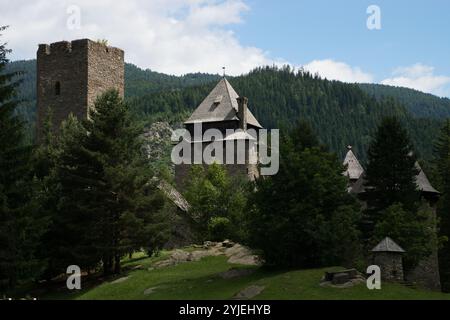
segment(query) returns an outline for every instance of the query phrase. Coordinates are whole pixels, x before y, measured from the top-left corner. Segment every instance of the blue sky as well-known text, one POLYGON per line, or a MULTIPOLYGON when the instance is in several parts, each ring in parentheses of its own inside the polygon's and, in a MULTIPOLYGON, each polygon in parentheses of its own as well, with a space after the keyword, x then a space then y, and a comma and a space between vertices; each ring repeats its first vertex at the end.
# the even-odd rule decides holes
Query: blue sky
POLYGON ((245 14, 243 25, 236 26, 235 31, 240 41, 270 51, 271 56, 284 58, 294 64, 302 64, 315 59, 330 59, 347 62, 352 65, 361 67, 365 70, 376 75, 380 80, 397 67, 411 65, 418 63, 434 66, 439 73, 450 75, 450 1, 445 0, 415 1, 398 0, 392 1, 370 0, 372 1, 358 0, 332 1, 328 0, 312 0, 262 1, 252 0, 247 2, 252 9, 245 14), (378 5, 381 10, 382 30, 369 30, 366 26, 368 15, 365 10, 372 4, 378 5))
POLYGON ((0 23, 12 26, 4 36, 13 50, 13 59, 34 59, 38 44, 80 38, 107 39, 111 45, 123 48, 126 53, 126 60, 144 68, 176 75, 192 72, 220 73, 223 65, 227 67, 227 73, 233 75, 245 73, 260 65, 288 63, 295 67, 301 67, 327 78, 350 82, 372 82, 409 87, 443 96, 450 96, 450 44, 448 33, 450 29, 450 0, 413 1, 399 0, 278 0, 96 0, 1 0, 0 23), (379 6, 381 14, 381 30, 368 30, 366 23, 369 16, 366 11, 370 5, 379 6))

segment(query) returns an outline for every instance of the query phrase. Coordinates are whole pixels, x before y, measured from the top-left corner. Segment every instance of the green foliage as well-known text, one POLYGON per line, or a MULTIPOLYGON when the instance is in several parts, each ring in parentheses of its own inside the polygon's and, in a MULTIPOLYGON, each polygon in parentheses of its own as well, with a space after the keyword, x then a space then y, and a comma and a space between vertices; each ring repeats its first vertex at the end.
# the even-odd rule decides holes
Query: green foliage
POLYGON ((105 274, 120 271, 120 260, 122 256, 143 248, 148 252, 152 252, 162 246, 167 239, 167 222, 160 211, 164 204, 164 198, 152 181, 153 176, 142 151, 141 128, 136 126, 131 119, 127 106, 116 91, 110 91, 99 97, 90 113, 89 119, 81 123, 71 116, 62 126, 60 138, 57 144, 55 167, 50 176, 50 186, 56 190, 56 203, 53 224, 47 239, 58 240, 49 247, 51 272, 61 271, 70 261, 87 270, 95 268, 101 260, 105 274))
POLYGON ((373 140, 369 148, 369 160, 366 172, 367 200, 368 203, 366 231, 365 229, 366 236, 370 237, 373 226, 377 223, 380 216, 379 213, 394 204, 399 203, 403 205, 407 210, 413 211, 417 210, 417 203, 420 199, 420 194, 417 189, 416 178, 418 171, 415 165, 417 160, 414 154, 414 150, 408 134, 397 118, 389 117, 383 119, 373 140))
POLYGON ((233 177, 229 175, 225 167, 217 164, 214 164, 207 167, 199 166, 192 166, 184 195, 191 206, 190 212, 196 222, 196 227, 200 241, 208 240, 208 227, 213 218, 219 217, 228 219, 232 227, 231 233, 226 237, 239 242, 242 239, 244 230, 241 222, 246 204, 246 184, 242 179, 233 177))
POLYGON ((450 239, 450 120, 447 119, 441 130, 441 133, 435 144, 435 166, 437 173, 437 188, 442 193, 441 198, 438 204, 438 208, 437 212, 440 220, 440 236, 446 238, 447 240, 443 245, 439 252, 439 257, 441 281, 442 289, 446 292, 450 292, 450 244, 447 239, 450 239))
MULTIPOLYGON (((31 156, 31 147, 25 144, 23 122, 18 116, 16 110, 18 104, 16 94, 18 72, 4 72, 9 62, 6 56, 11 52, 0 42, 0 244, 0 291, 14 287, 18 281, 32 279, 40 274, 43 264, 35 258, 36 251, 40 238, 46 227, 46 218, 40 216, 38 203, 34 197, 34 193, 36 186, 32 173, 30 160, 31 156)), ((4 31, 7 27, 0 27, 0 35, 4 31)))
POLYGON ((232 234, 232 227, 231 223, 229 219, 224 217, 212 217, 209 222, 208 225, 208 238, 212 241, 222 241, 229 238, 232 234))
POLYGON ((450 117, 450 98, 438 97, 431 94, 424 93, 413 89, 398 87, 383 85, 363 84, 359 84, 359 87, 364 91, 373 96, 378 100, 382 100, 389 97, 394 97, 401 103, 406 106, 411 113, 416 117, 421 118, 426 118, 441 119, 450 117))
MULTIPOLYGON (((429 141, 434 139, 438 134, 441 118, 449 115, 449 100, 403 88, 386 87, 374 84, 356 85, 324 80, 305 72, 295 72, 289 68, 264 67, 255 70, 244 76, 229 79, 239 93, 250 98, 250 108, 261 123, 268 128, 286 126, 292 129, 296 124, 292 120, 301 117, 307 119, 317 131, 321 141, 327 145, 342 158, 345 152, 345 146, 351 144, 363 163, 367 158, 366 151, 377 125, 384 115, 397 115, 408 131, 421 157, 428 160, 432 159, 433 147, 429 141)), ((132 64, 125 64, 125 95, 131 110, 139 120, 147 124, 157 121, 167 121, 174 125, 183 122, 200 103, 219 79, 218 75, 198 74, 188 74, 180 77, 167 75, 149 70, 142 70, 132 64)), ((24 70, 24 80, 19 89, 19 97, 22 101, 18 111, 26 118, 29 124, 28 137, 33 138, 36 107, 36 64, 34 60, 14 62, 8 67, 10 71, 24 70)))
MULTIPOLYGON (((280 69, 276 67, 265 67, 256 69, 247 75, 229 79, 233 86, 240 94, 248 97, 250 102, 249 106, 253 113, 263 126, 270 129, 284 127, 291 130, 296 126, 295 119, 304 118, 316 129, 322 142, 327 145, 342 158, 346 150, 346 146, 351 144, 363 163, 367 158, 366 150, 378 124, 384 116, 396 115, 408 130, 422 156, 426 159, 431 159, 432 147, 427 141, 437 134, 436 126, 440 124, 439 120, 417 118, 412 115, 408 107, 401 104, 397 99, 385 98, 378 100, 367 94, 357 85, 325 80, 319 78, 301 70, 296 73, 288 67, 280 69)), ((176 121, 176 114, 182 119, 187 118, 183 114, 186 110, 192 112, 210 91, 215 83, 193 87, 187 87, 182 90, 176 90, 157 92, 133 99, 134 110, 141 113, 143 117, 153 118, 155 114, 167 114, 171 120, 176 121)))
POLYGON ((399 244, 406 252, 404 256, 404 264, 405 270, 410 270, 414 267, 424 258, 428 257, 432 253, 432 249, 438 246, 435 228, 436 222, 433 218, 433 212, 425 202, 417 212, 407 210, 400 204, 394 204, 382 212, 379 222, 376 224, 372 241, 372 245, 374 246, 387 236, 391 238, 399 244))
POLYGON ((250 247, 262 250, 267 264, 271 265, 291 267, 311 267, 353 262, 359 253, 357 224, 359 220, 359 213, 355 200, 347 192, 347 182, 342 173, 344 169, 335 154, 329 153, 316 144, 308 146, 311 141, 310 134, 311 129, 302 122, 294 132, 299 133, 304 132, 309 133, 301 136, 297 134, 283 137, 280 147, 280 170, 277 175, 263 179, 259 179, 256 184, 256 191, 250 196, 249 214, 247 224, 250 247))
POLYGON ((102 44, 103 45, 108 46, 108 40, 106 39, 98 39, 97 42, 98 44, 102 44))

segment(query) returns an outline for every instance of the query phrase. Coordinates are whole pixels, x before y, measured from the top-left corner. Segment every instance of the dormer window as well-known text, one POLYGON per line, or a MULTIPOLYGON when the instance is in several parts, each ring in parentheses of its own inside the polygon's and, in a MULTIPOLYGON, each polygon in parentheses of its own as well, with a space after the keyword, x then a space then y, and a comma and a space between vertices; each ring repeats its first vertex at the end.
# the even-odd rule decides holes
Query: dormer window
POLYGON ((54 89, 55 95, 58 96, 61 94, 61 85, 59 81, 58 80, 55 84, 54 89))
POLYGON ((222 101, 223 97, 224 96, 220 95, 216 97, 214 101, 214 105, 216 105, 216 106, 220 104, 222 101))

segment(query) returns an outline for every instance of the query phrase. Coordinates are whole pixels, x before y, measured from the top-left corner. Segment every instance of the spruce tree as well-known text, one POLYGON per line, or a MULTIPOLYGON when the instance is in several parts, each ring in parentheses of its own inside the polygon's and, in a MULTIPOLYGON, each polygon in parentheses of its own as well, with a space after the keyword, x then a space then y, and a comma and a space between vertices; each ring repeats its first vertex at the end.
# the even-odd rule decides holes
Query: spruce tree
MULTIPOLYGON (((35 188, 30 162, 31 147, 24 144, 24 124, 16 113, 17 106, 16 89, 19 82, 15 79, 20 75, 16 73, 6 73, 5 68, 9 62, 7 56, 10 52, 5 45, 0 43, 0 244, 0 290, 14 287, 18 281, 32 278, 40 272, 42 266, 35 256, 36 249, 46 225, 46 220, 38 216, 38 206, 32 194, 35 188)), ((0 27, 0 35, 4 31, 7 27, 0 27)))
POLYGON ((369 225, 366 236, 371 236, 370 232, 380 216, 380 212, 395 204, 401 204, 405 210, 417 210, 418 203, 420 199, 420 195, 417 189, 416 181, 416 177, 419 172, 416 167, 416 158, 413 147, 407 132, 403 127, 398 119, 394 117, 386 117, 382 121, 369 148, 368 155, 368 163, 366 173, 366 182, 368 209, 367 213, 368 217, 369 225))
POLYGON ((450 244, 448 241, 450 238, 450 120, 447 119, 441 130, 441 133, 435 145, 435 163, 438 175, 438 190, 442 193, 437 212, 440 222, 440 236, 446 238, 447 240, 441 248, 439 252, 439 258, 441 282, 443 291, 450 292, 450 244))
POLYGON ((295 130, 282 138, 280 144, 280 169, 277 175, 258 179, 255 191, 250 195, 247 220, 248 243, 253 248, 262 250, 266 264, 287 267, 315 267, 346 264, 351 265, 359 255, 357 223, 360 215, 355 199, 347 193, 347 181, 343 174, 344 168, 335 154, 329 153, 311 137, 311 128, 302 121, 295 130))
POLYGON ((160 210, 165 202, 163 196, 156 188, 152 173, 143 154, 141 136, 142 131, 130 117, 128 107, 120 97, 118 91, 109 91, 98 98, 89 112, 89 119, 80 124, 75 118, 71 118, 62 130, 60 141, 60 148, 56 168, 56 180, 60 187, 60 200, 58 209, 61 221, 55 224, 62 227, 61 236, 65 237, 64 246, 71 255, 62 260, 72 259, 72 264, 78 264, 85 268, 93 268, 101 261, 105 275, 120 272, 120 261, 123 256, 141 248, 151 252, 161 247, 166 239, 167 226, 160 210))

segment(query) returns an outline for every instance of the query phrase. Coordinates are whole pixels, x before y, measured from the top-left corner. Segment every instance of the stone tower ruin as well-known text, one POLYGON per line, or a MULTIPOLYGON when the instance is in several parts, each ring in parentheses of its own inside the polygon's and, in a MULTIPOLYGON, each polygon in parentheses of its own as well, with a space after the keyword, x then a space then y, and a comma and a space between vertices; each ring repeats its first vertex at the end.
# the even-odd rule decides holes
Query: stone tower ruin
POLYGON ((53 127, 55 131, 59 129, 61 122, 67 118, 71 113, 81 120, 87 118, 89 109, 93 104, 96 98, 107 90, 117 89, 122 97, 124 93, 124 51, 104 44, 86 39, 66 41, 39 45, 37 56, 37 142, 41 141, 44 121, 50 108, 52 109, 53 127))

